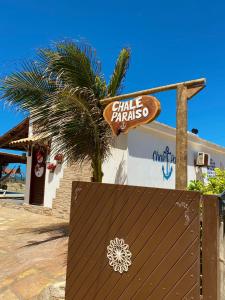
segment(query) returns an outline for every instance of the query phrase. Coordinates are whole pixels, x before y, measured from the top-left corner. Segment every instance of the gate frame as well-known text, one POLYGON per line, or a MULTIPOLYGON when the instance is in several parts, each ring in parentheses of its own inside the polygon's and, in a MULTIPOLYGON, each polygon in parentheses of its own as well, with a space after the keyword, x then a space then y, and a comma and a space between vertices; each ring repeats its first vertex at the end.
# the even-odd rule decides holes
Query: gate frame
MULTIPOLYGON (((202 279, 202 284, 200 288, 202 287, 202 294, 199 288, 199 299, 206 300, 223 300, 225 295, 224 290, 224 283, 223 281, 225 268, 224 267, 224 249, 223 245, 225 241, 224 236, 223 208, 221 199, 215 195, 203 195, 200 202, 199 209, 203 219, 199 220, 202 221, 202 231, 200 244, 202 253, 202 262, 202 272, 200 273, 200 265, 199 268, 199 281, 201 273, 202 279)), ((71 215, 72 217, 72 212, 75 207, 74 205, 77 203, 78 192, 75 188, 78 182, 77 181, 72 183, 71 215)), ((199 231, 200 229, 201 223, 199 222, 199 231)), ((86 182, 82 182, 83 185, 86 182)), ((125 187, 122 184, 121 187, 125 187)), ((71 223, 70 225, 70 231, 71 229, 71 223)))
POLYGON ((221 219, 221 213, 220 200, 218 196, 204 195, 202 198, 202 257, 202 294, 203 300, 209 300, 207 299, 218 300, 223 300, 223 263, 220 262, 220 257, 223 256, 222 249, 223 251, 223 223, 221 219))

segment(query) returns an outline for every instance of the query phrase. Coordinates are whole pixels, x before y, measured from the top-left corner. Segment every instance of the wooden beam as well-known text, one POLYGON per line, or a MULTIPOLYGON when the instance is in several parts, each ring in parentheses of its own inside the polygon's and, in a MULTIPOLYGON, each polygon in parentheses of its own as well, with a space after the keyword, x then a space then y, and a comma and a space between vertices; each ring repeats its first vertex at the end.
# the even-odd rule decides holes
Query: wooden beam
POLYGON ((177 102, 176 125, 176 180, 175 185, 176 189, 180 189, 183 190, 187 189, 187 151, 188 153, 187 145, 187 105, 188 93, 187 86, 186 86, 182 84, 177 87, 177 102))
POLYGON ((206 80, 205 78, 201 78, 201 79, 194 80, 178 83, 173 84, 164 86, 157 87, 149 89, 136 92, 107 98, 100 100, 100 102, 103 106, 104 105, 108 104, 114 101, 117 101, 125 99, 137 97, 143 95, 147 95, 156 93, 170 90, 177 89, 178 86, 183 85, 187 87, 187 88, 205 86, 206 82, 206 80))
POLYGON ((198 93, 205 87, 203 84, 202 86, 196 87, 194 87, 188 88, 188 92, 187 94, 188 100, 189 100, 198 93))
POLYGON ((103 99, 99 101, 102 105, 106 105, 114 101, 118 101, 135 97, 152 94, 160 92, 172 90, 177 89, 177 105, 176 144, 176 189, 187 189, 187 155, 188 151, 187 142, 187 103, 188 99, 190 99, 204 88, 206 83, 206 78, 201 78, 199 79, 182 82, 153 88, 136 92, 117 96, 103 99))

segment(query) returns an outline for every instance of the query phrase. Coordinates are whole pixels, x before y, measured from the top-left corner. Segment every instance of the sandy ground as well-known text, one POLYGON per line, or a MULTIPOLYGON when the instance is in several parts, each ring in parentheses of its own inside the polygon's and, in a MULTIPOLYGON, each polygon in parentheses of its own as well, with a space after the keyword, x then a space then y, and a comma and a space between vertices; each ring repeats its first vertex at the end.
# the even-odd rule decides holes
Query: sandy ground
POLYGON ((18 300, 33 299, 45 288, 49 285, 64 278, 66 271, 66 261, 68 224, 59 219, 35 214, 21 209, 8 208, 0 207, 0 300, 18 300))

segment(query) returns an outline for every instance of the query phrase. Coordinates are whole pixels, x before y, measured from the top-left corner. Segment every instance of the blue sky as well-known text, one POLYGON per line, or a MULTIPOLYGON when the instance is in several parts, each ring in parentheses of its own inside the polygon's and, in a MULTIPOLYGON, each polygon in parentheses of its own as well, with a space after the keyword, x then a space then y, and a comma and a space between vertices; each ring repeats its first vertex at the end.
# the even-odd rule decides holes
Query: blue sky
MULTIPOLYGON (((200 136, 219 144, 225 146, 224 124, 225 90, 225 1, 194 0, 184 1, 177 0, 137 1, 130 0, 126 1, 107 1, 31 0, 2 0, 0 12, 1 45, 0 50, 0 77, 3 77, 11 72, 19 69, 22 62, 27 59, 35 56, 35 51, 39 48, 49 46, 55 41, 66 39, 84 39, 93 45, 103 65, 103 72, 108 80, 113 69, 114 63, 120 50, 124 46, 131 47, 132 57, 125 84, 124 93, 172 83, 204 77, 207 79, 207 87, 189 102, 189 129, 198 128, 200 136)), ((158 120, 175 127, 175 91, 156 94, 162 105, 162 111, 158 120)), ((23 119, 24 115, 10 108, 2 102, 0 106, 0 135, 23 119)))

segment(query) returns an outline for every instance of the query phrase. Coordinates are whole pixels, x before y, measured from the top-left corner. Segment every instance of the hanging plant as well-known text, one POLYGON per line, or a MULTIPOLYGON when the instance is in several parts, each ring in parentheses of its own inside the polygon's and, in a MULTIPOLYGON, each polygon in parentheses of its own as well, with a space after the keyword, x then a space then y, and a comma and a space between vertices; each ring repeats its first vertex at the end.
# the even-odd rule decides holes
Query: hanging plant
POLYGON ((50 163, 47 165, 47 169, 52 173, 55 171, 56 165, 54 163, 50 163))
POLYGON ((54 160, 58 161, 56 162, 60 164, 61 164, 63 160, 63 154, 59 153, 55 155, 54 160))

